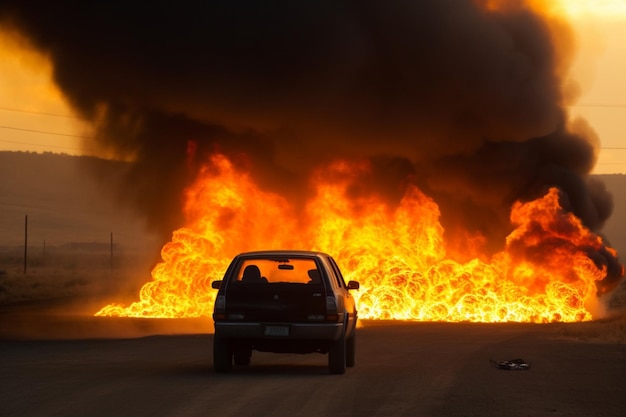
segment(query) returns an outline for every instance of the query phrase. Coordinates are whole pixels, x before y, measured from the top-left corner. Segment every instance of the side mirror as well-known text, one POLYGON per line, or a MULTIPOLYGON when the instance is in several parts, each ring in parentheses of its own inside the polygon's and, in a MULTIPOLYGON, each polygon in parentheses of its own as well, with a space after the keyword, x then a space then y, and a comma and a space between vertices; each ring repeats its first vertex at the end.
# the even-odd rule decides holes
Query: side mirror
POLYGON ((357 290, 361 287, 360 286, 359 282, 350 280, 352 281, 350 281, 348 282, 347 287, 348 290, 357 290))
POLYGON ((211 286, 214 289, 219 289, 221 287, 222 281, 223 280, 214 280, 216 281, 212 281, 211 286))

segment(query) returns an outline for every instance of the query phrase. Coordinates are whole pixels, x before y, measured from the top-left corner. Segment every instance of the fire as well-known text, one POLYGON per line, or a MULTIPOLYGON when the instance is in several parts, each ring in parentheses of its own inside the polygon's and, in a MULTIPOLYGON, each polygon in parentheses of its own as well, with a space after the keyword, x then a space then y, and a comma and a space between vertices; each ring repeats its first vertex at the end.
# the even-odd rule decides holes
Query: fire
MULTIPOLYGON (((140 293, 140 300, 127 307, 117 304, 108 305, 95 314, 101 316, 161 317, 188 317, 211 316, 216 291, 209 286, 212 280, 220 279, 232 256, 243 251, 259 249, 299 249, 324 251, 332 254, 341 266, 347 280, 359 280, 362 288, 355 293, 361 318, 405 320, 495 322, 515 321, 520 322, 584 321, 593 319, 588 306, 596 300, 596 283, 606 276, 607 268, 593 261, 589 254, 604 246, 601 238, 585 228, 577 218, 561 208, 558 189, 552 188, 539 200, 514 203, 510 218, 514 228, 507 238, 505 249, 486 260, 477 258, 465 263, 454 261, 447 252, 437 204, 414 186, 408 186, 400 203, 392 207, 378 196, 348 197, 349 188, 355 179, 370 168, 367 164, 337 162, 319 171, 312 180, 312 196, 300 213, 285 197, 260 190, 248 174, 238 171, 224 155, 215 155, 201 171, 195 184, 187 190, 185 210, 187 225, 173 233, 172 240, 162 248, 162 262, 152 270, 152 280, 144 285, 140 293)), ((477 253, 480 248, 474 247, 482 239, 475 237, 468 239, 468 253, 477 253)))

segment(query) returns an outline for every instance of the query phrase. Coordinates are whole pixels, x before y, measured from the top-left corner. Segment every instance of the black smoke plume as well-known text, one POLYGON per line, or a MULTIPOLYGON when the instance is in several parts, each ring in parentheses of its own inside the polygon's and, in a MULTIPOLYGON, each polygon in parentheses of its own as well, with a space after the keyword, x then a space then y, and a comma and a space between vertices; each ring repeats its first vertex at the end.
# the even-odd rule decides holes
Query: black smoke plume
POLYGON ((568 196, 568 209, 580 217, 589 228, 597 231, 611 213, 612 199, 603 186, 587 178, 596 160, 597 140, 589 128, 584 135, 568 130, 561 55, 547 21, 520 1, 508 1, 505 8, 489 9, 478 0, 330 1, 215 1, 203 2, 3 2, 0 8, 0 22, 21 32, 52 58, 55 80, 79 113, 99 124, 98 139, 104 148, 135 157, 135 167, 117 191, 147 217, 151 224, 167 233, 180 225, 181 193, 207 155, 219 151, 248 166, 261 187, 298 198, 311 170, 337 158, 371 159, 375 174, 354 187, 355 194, 375 192, 397 201, 407 181, 412 181, 439 203, 448 238, 453 242, 456 230, 481 231, 488 239, 491 250, 499 249, 510 228, 508 214, 513 201, 534 199, 555 185, 568 196))

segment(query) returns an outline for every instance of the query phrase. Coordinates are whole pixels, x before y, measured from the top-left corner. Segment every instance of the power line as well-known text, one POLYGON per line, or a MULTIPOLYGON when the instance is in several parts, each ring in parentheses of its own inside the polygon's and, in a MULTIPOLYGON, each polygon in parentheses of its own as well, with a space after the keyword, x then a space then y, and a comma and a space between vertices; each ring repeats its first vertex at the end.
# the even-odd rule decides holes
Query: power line
POLYGON ((73 115, 68 115, 51 113, 36 111, 31 111, 27 110, 8 107, 0 107, 0 111, 5 111, 21 113, 40 115, 55 117, 74 119, 83 121, 87 120, 73 115))
POLYGON ((77 152, 81 152, 82 150, 81 149, 65 146, 56 145, 40 144, 34 143, 20 142, 14 141, 0 140, 1 143, 6 143, 22 145, 35 146, 45 148, 51 148, 58 149, 69 150, 77 152))
POLYGON ((54 132, 38 130, 21 128, 8 126, 0 125, 0 128, 21 131, 35 133, 39 133, 44 134, 61 136, 72 137, 83 139, 93 140, 95 138, 91 137, 88 137, 79 135, 63 133, 54 132))
POLYGON ((626 104, 611 104, 591 103, 587 104, 581 103, 583 104, 578 104, 570 106, 568 107, 578 107, 597 108, 626 108, 626 104))

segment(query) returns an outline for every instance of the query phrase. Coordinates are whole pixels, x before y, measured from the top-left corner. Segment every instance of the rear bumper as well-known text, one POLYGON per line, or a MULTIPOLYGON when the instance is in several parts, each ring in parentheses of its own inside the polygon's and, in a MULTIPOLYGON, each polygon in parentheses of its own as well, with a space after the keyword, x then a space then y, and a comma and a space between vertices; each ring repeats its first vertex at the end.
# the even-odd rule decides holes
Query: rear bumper
POLYGON ((215 333, 224 338, 235 339, 271 339, 278 340, 282 339, 289 340, 338 340, 342 333, 343 323, 269 323, 247 322, 221 322, 217 321, 215 324, 215 333), (266 329, 270 326, 288 327, 288 335, 284 336, 272 336, 266 334, 266 329))

